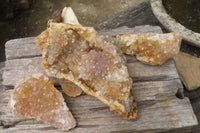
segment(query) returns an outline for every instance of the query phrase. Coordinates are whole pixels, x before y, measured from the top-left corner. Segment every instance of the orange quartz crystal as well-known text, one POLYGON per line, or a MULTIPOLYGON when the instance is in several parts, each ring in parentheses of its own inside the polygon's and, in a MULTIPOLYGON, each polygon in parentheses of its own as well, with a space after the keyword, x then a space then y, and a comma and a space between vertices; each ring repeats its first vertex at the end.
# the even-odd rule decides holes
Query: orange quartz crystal
POLYGON ((41 74, 36 74, 31 77, 22 83, 17 86, 12 92, 10 100, 8 104, 8 107, 15 115, 26 118, 34 118, 37 120, 42 120, 42 121, 51 125, 61 130, 68 130, 75 127, 76 125, 76 121, 69 110, 67 106, 61 93, 55 88, 54 87, 52 80, 51 80, 47 77, 41 74))
POLYGON ((47 30, 49 32, 49 36, 47 40, 47 44, 43 51, 43 55, 42 68, 46 71, 48 75, 53 76, 59 78, 63 78, 71 81, 77 85, 82 88, 82 90, 88 94, 96 97, 110 107, 110 110, 114 110, 116 114, 126 119, 135 119, 137 116, 137 111, 136 102, 133 95, 132 88, 132 80, 129 75, 126 65, 125 66, 126 61, 124 56, 114 40, 108 36, 100 35, 91 27, 85 27, 80 25, 76 25, 59 23, 55 23, 51 22, 47 30))
POLYGON ((120 40, 119 46, 122 50, 124 54, 125 53, 129 55, 135 55, 138 60, 146 64, 153 65, 160 65, 170 58, 174 57, 179 52, 181 41, 181 37, 179 33, 171 32, 173 33, 159 34, 128 34, 116 37, 120 40))

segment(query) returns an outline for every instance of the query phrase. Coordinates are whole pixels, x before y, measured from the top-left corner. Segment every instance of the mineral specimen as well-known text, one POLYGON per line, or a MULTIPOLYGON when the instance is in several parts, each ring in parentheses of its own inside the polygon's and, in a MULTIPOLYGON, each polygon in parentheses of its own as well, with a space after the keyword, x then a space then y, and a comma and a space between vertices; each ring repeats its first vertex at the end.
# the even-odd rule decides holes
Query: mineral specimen
POLYGON ((62 130, 68 130, 76 126, 76 122, 74 118, 68 108, 61 93, 55 88, 54 87, 52 80, 51 80, 47 77, 41 74, 36 74, 31 77, 22 83, 17 86, 12 92, 10 100, 8 104, 8 107, 15 115, 26 118, 34 118, 37 120, 42 120, 42 121, 62 130))
POLYGON ((80 87, 86 93, 96 97, 106 104, 110 106, 110 110, 114 110, 116 114, 126 119, 135 119, 137 115, 136 101, 133 96, 132 87, 132 80, 129 76, 127 69, 125 65, 126 61, 121 51, 116 45, 117 45, 115 41, 107 36, 100 35, 91 27, 84 27, 80 25, 76 25, 59 23, 55 23, 51 22, 48 29, 49 35, 46 46, 43 50, 43 55, 42 68, 46 71, 48 75, 53 76, 59 78, 64 78, 69 80, 73 82, 80 87))
MULTIPOLYGON (((68 80, 64 81, 63 79, 61 82, 60 80, 60 84, 64 92, 69 96, 74 97, 78 96, 82 93, 82 89, 73 83, 68 80)), ((38 46, 41 52, 42 54, 43 52, 43 50, 46 44, 47 44, 47 40, 49 36, 49 32, 46 30, 45 30, 33 40, 35 41, 35 42, 38 46)))
POLYGON ((181 37, 179 33, 168 33, 166 34, 128 34, 120 36, 117 36, 117 37, 120 41, 119 45, 118 46, 122 49, 123 53, 130 55, 136 55, 136 58, 140 61, 146 64, 153 65, 160 65, 170 58, 174 57, 179 52, 181 41, 181 37))

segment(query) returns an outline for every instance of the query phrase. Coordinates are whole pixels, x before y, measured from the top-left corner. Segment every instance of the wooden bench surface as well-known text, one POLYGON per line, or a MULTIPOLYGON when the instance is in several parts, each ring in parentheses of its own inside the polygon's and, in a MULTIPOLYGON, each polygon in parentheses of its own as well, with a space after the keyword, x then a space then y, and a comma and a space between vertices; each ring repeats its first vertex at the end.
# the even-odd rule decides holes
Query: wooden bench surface
MULTIPOLYGON (((85 94, 75 98, 71 98, 64 94, 63 95, 69 108, 74 116, 78 123, 77 127, 68 132, 147 132, 175 131, 178 129, 183 129, 182 132, 188 132, 192 126, 197 125, 197 120, 190 103, 189 99, 186 97, 180 99, 176 97, 177 92, 179 96, 181 96, 183 87, 177 73, 173 59, 168 60, 166 63, 160 66, 151 66, 143 64, 136 60, 135 56, 127 56, 127 64, 130 75, 133 80, 133 87, 138 106, 138 118, 135 120, 124 120, 114 114, 114 112, 109 111, 108 106, 104 104, 94 97, 85 94)), ((53 127, 40 121, 38 121, 31 119, 23 119, 13 115, 6 107, 14 85, 20 80, 24 79, 33 73, 40 72, 44 72, 40 69, 41 59, 41 54, 34 41, 34 37, 24 38, 11 40, 6 43, 6 62, 1 64, 0 74, 2 74, 0 89, 0 123, 1 121, 0 130, 3 132, 41 132, 45 131, 52 132, 61 132, 53 127)), ((112 35, 119 34, 124 34, 132 31, 136 32, 137 31, 142 32, 145 28, 145 32, 161 32, 159 27, 146 26, 144 27, 130 28, 124 27, 113 30, 103 31, 112 35)))

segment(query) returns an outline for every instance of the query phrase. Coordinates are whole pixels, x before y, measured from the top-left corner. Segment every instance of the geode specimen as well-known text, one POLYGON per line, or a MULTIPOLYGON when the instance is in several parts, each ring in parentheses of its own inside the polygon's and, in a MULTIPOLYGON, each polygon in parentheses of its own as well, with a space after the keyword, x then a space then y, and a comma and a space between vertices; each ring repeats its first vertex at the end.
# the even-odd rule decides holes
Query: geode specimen
POLYGON ((125 66, 126 61, 124 56, 121 51, 116 45, 117 45, 115 41, 107 36, 100 35, 91 27, 84 27, 80 25, 76 25, 59 23, 55 23, 51 22, 47 30, 49 32, 49 36, 47 40, 47 44, 43 50, 43 54, 42 69, 46 70, 47 74, 59 78, 64 78, 69 80, 73 82, 77 85, 82 88, 82 90, 88 94, 96 97, 110 107, 110 110, 114 110, 116 114, 126 119, 135 119, 137 115, 136 101, 135 101, 132 90, 132 80, 129 75, 126 65, 125 66))
POLYGON ((41 74, 34 74, 34 75, 21 83, 13 90, 10 100, 8 104, 8 108, 16 115, 25 118, 34 118, 37 120, 42 120, 42 121, 62 130, 68 130, 76 126, 76 121, 69 110, 67 106, 61 93, 55 88, 54 87, 52 80, 45 76, 41 74))
POLYGON ((167 60, 173 57, 179 53, 180 46, 181 42, 181 37, 179 33, 171 32, 173 33, 159 34, 128 34, 120 36, 118 36, 116 37, 120 40, 120 44, 118 46, 122 49, 123 53, 130 55, 135 55, 138 60, 146 64, 153 65, 159 65, 163 64, 167 60))

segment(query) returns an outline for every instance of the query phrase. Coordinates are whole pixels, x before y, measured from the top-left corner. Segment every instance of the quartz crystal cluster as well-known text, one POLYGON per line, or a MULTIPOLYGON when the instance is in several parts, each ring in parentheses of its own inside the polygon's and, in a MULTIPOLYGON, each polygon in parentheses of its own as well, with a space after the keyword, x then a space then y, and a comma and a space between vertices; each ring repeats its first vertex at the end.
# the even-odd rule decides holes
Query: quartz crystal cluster
POLYGON ((53 83, 52 80, 45 76, 41 74, 34 74, 34 75, 21 83, 13 90, 10 100, 8 104, 8 108, 16 115, 25 118, 34 118, 37 120, 42 120, 42 121, 62 130, 68 130, 76 126, 76 121, 71 113, 68 108, 61 93, 55 88, 53 83))
POLYGON ((81 88, 84 92, 88 94, 96 97, 110 107, 110 110, 114 110, 116 114, 126 119, 135 119, 137 115, 136 101, 135 101, 132 90, 132 80, 129 75, 126 65, 125 66, 126 61, 124 56, 121 51, 117 46, 116 41, 108 36, 101 35, 96 32, 93 27, 84 27, 80 25, 76 25, 59 23, 55 23, 51 22, 48 29, 49 35, 46 46, 43 50, 43 54, 42 69, 46 70, 47 74, 59 78, 63 78, 71 81, 81 88))
MULTIPOLYGON (((176 55, 179 51, 181 41, 181 37, 179 33, 157 34, 133 34, 119 35, 115 38, 98 33, 94 28, 81 26, 71 8, 64 8, 60 18, 62 17, 64 23, 57 23, 50 20, 48 23, 47 29, 35 38, 35 41, 39 48, 42 54, 42 69, 46 71, 47 75, 54 77, 59 78, 59 82, 64 92, 71 97, 75 97, 83 93, 82 91, 97 98, 110 107, 110 110, 115 112, 119 116, 125 119, 135 119, 137 116, 137 107, 132 88, 132 80, 128 72, 126 65, 126 59, 123 53, 130 55, 135 55, 138 60, 146 64, 153 65, 160 65, 170 58, 176 55)), ((12 92, 8 107, 15 115, 27 118, 34 118, 37 120, 41 120, 61 130, 68 130, 76 126, 76 121, 69 110, 62 95, 54 86, 52 80, 41 74, 36 74, 19 84, 12 92)))
MULTIPOLYGON (((181 41, 181 37, 179 33, 156 34, 130 34, 118 36, 115 38, 98 33, 93 27, 85 27, 80 25, 59 23, 49 21, 47 30, 44 31, 34 39, 42 54, 42 68, 49 75, 60 79, 59 82, 64 92, 70 96, 75 97, 81 94, 82 91, 97 98, 110 107, 110 110, 115 112, 119 116, 125 119, 135 119, 137 116, 137 107, 132 88, 132 80, 129 75, 126 65, 126 59, 123 53, 130 55, 135 55, 138 60, 146 64, 153 65, 160 65, 170 58, 176 55, 179 51, 181 41)), ((16 115, 27 118, 34 118, 38 120, 41 120, 61 130, 68 130, 76 126, 76 122, 68 108, 61 93, 55 88, 52 81, 48 78, 41 74, 36 74, 17 86, 12 92, 10 100, 7 107, 16 115)))
POLYGON ((179 33, 172 32, 174 33, 158 34, 128 34, 120 36, 117 36, 117 37, 120 41, 120 45, 118 46, 122 49, 123 53, 130 55, 136 55, 136 58, 140 61, 146 64, 153 65, 160 65, 167 61, 169 59, 173 57, 178 54, 180 47, 181 41, 181 37, 179 33))

